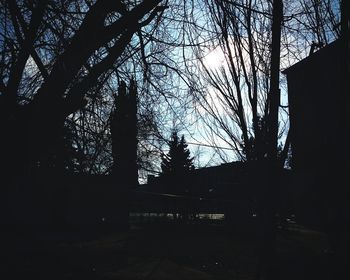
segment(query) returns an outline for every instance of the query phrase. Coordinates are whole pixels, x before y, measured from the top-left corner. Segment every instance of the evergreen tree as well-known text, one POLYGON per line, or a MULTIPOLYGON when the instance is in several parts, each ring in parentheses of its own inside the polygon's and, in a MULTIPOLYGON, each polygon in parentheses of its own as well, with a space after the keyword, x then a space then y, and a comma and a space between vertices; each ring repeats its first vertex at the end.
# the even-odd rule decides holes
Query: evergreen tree
POLYGON ((115 109, 111 117, 111 121, 110 125, 112 140, 113 172, 124 185, 129 185, 129 187, 136 187, 138 184, 137 150, 137 89, 135 81, 132 79, 128 89, 126 83, 122 81, 118 90, 118 94, 115 98, 115 109))
POLYGON ((193 157, 190 157, 190 152, 184 137, 183 135, 180 141, 176 131, 172 132, 172 138, 169 144, 169 150, 168 154, 163 156, 161 166, 163 175, 167 175, 180 176, 185 174, 189 171, 194 169, 193 161, 193 157))

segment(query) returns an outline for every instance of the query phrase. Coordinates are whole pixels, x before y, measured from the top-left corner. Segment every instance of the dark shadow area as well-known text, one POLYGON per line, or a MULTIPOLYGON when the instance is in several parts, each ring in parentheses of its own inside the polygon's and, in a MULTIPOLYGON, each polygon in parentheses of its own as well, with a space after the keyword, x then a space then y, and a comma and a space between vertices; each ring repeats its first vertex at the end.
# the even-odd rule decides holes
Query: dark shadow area
POLYGON ((350 41, 350 1, 291 1, 142 0, 138 1, 96 0, 49 1, 45 0, 0 1, 0 225, 1 279, 106 280, 169 279, 306 280, 349 279, 350 243, 349 149, 350 41))

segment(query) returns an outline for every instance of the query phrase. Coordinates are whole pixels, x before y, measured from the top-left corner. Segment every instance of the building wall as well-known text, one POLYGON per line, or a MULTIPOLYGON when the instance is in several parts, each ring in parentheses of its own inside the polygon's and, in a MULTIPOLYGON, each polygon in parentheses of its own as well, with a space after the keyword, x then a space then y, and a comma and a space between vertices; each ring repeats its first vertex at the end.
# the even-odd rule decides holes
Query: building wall
POLYGON ((298 202, 299 216, 310 223, 324 225, 330 210, 329 205, 332 201, 332 196, 336 196, 338 184, 339 171, 343 163, 345 127, 341 127, 344 105, 342 101, 344 93, 342 80, 344 67, 340 41, 336 41, 286 70, 288 86, 291 137, 293 156, 293 168, 296 174, 295 185, 296 202, 298 202))

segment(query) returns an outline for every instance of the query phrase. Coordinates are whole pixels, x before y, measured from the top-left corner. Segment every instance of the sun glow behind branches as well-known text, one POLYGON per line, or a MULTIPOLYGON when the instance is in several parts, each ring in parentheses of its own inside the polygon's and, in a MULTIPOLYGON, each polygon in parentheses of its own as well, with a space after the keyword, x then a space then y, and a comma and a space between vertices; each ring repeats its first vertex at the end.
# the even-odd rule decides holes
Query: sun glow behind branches
POLYGON ((222 50, 218 47, 216 48, 208 51, 208 53, 204 56, 203 61, 205 67, 206 67, 210 70, 217 70, 225 65, 225 56, 222 50))

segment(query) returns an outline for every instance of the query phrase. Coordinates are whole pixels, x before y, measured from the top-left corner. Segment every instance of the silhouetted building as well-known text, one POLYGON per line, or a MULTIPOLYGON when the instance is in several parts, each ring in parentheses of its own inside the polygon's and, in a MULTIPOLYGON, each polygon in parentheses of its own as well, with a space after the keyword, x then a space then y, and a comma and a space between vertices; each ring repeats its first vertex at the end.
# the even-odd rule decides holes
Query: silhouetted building
POLYGON ((349 73, 346 69, 344 46, 339 39, 302 60, 284 71, 287 76, 290 120, 290 131, 293 159, 293 168, 295 176, 295 199, 299 205, 299 219, 307 223, 325 227, 330 216, 334 215, 334 208, 329 205, 340 203, 338 199, 341 192, 341 177, 347 164, 344 160, 347 147, 346 138, 348 124, 346 120, 348 116, 347 109, 348 96, 350 91, 347 85, 350 78, 349 73))
POLYGON ((158 177, 150 176, 148 178, 148 184, 142 188, 155 192, 177 194, 195 196, 200 196, 206 198, 225 198, 230 193, 237 191, 238 186, 249 185, 247 180, 249 180, 247 164, 242 162, 233 162, 231 163, 227 163, 216 166, 202 168, 190 170, 182 182, 183 186, 179 188, 170 183, 173 179, 172 176, 162 175, 158 177), (178 192, 180 188, 181 193, 178 192))
MULTIPOLYGON (((202 205, 194 200, 187 202, 189 208, 193 209, 192 205, 197 203, 199 207, 199 211, 206 211, 202 213, 224 213, 226 218, 236 225, 251 221, 251 218, 256 216, 258 212, 258 197, 263 189, 262 182, 265 181, 264 176, 268 176, 266 170, 255 162, 232 162, 215 166, 196 169, 189 172, 181 182, 184 184, 180 188, 171 183, 173 179, 169 176, 149 176, 147 185, 140 186, 139 190, 151 193, 163 194, 165 196, 169 194, 177 195, 179 200, 188 200, 191 198, 196 198, 203 201, 202 205), (179 193, 179 189, 184 191, 179 193)), ((292 206, 289 200, 290 187, 289 183, 290 179, 290 172, 287 170, 283 170, 278 179, 283 187, 277 195, 281 203, 278 212, 285 214, 291 214, 292 206)), ((158 201, 155 197, 153 201, 158 201)), ((158 200, 161 202, 161 196, 158 200)))

